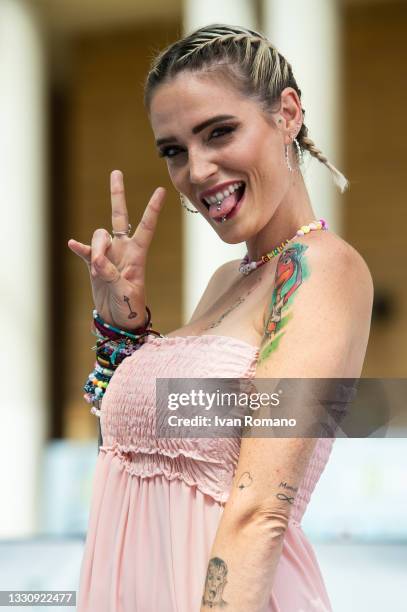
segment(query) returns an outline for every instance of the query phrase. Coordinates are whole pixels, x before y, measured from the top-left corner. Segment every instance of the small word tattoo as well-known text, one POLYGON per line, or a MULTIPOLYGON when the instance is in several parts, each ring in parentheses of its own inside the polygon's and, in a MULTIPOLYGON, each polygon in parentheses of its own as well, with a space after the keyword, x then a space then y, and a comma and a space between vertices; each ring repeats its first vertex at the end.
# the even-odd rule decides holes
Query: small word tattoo
POLYGON ((253 479, 249 472, 245 471, 240 477, 237 484, 237 488, 241 490, 250 486, 252 485, 253 479))
POLYGON ((204 592, 202 599, 202 606, 205 606, 211 609, 216 607, 221 608, 228 606, 228 604, 223 598, 223 592, 227 582, 227 577, 228 569, 225 561, 218 557, 214 557, 209 561, 205 583, 204 592))
MULTIPOLYGON (((287 501, 288 503, 293 504, 295 499, 295 497, 293 496, 289 496, 283 493, 279 493, 276 496, 279 500, 283 501, 287 501)), ((279 487, 283 487, 283 488, 294 492, 298 491, 298 487, 293 487, 289 485, 285 482, 281 481, 279 485, 279 487)))
POLYGON ((253 292, 257 285, 261 282, 262 276, 259 276, 255 281, 254 285, 247 291, 244 297, 240 297, 229 307, 212 323, 208 326, 203 330, 212 329, 220 325, 224 318, 245 301, 248 296, 253 292))
POLYGON ((296 492, 298 491, 298 487, 293 487, 289 485, 285 482, 281 481, 279 485, 279 487, 283 487, 292 491, 296 492))
POLYGON ((130 305, 130 301, 129 297, 124 295, 123 300, 127 303, 130 312, 128 316, 129 320, 130 319, 136 318, 138 313, 134 311, 133 312, 130 305))
POLYGON ((265 327, 262 343, 267 342, 259 355, 259 362, 264 361, 273 352, 277 349, 280 341, 285 332, 281 330, 288 322, 292 315, 289 312, 284 318, 282 315, 283 308, 291 304, 294 295, 305 279, 309 277, 308 267, 305 261, 304 253, 309 246, 299 243, 295 243, 282 252, 277 263, 274 287, 270 306, 269 313, 265 327))

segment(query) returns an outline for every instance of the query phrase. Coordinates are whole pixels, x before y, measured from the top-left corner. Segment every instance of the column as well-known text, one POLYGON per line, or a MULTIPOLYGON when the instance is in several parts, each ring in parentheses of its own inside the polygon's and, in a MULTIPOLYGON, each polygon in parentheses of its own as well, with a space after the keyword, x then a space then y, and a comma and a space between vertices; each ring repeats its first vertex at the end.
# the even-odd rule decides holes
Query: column
MULTIPOLYGON (((298 85, 302 93, 302 105, 306 112, 305 121, 309 131, 309 136, 335 166, 343 172, 340 151, 341 97, 342 93, 340 73, 340 6, 336 0, 263 0, 264 32, 272 42, 291 64, 298 85)), ((314 158, 306 162, 304 176, 316 214, 327 219, 329 228, 340 234, 341 228, 341 212, 340 205, 345 201, 333 182, 330 171, 314 158)))
MULTIPOLYGON (((185 323, 188 321, 204 290, 210 277, 217 267, 227 261, 243 257, 246 251, 244 243, 233 245, 224 243, 204 219, 200 215, 192 214, 185 210, 183 217, 183 285, 184 289, 183 302, 183 318, 185 323)), ((256 29, 256 22, 255 3, 251 0, 198 0, 186 0, 184 10, 184 33, 188 33, 197 28, 214 23, 223 23, 231 25, 237 25, 256 29)))
POLYGON ((0 355, 1 385, 0 418, 1 427, 0 464, 1 497, 0 512, 0 537, 18 537, 35 533, 37 516, 36 511, 40 481, 42 448, 44 443, 46 424, 46 382, 47 364, 46 343, 47 299, 46 268, 47 221, 44 170, 44 64, 41 33, 29 4, 21 0, 0 0, 0 154, 1 216, 2 228, 0 244, 1 278, 0 320, 1 324, 1 348, 0 355))

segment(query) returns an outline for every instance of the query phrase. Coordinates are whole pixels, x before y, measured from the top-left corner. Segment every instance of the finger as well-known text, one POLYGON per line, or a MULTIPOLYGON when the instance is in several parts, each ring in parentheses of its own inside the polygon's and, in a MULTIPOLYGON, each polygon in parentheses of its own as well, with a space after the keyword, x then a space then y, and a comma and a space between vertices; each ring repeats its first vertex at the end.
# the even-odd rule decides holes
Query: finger
POLYGON ((112 209, 112 229, 115 231, 127 231, 129 223, 125 196, 123 174, 120 170, 111 171, 110 180, 111 201, 112 209))
POLYGON ((119 272, 112 262, 103 255, 99 255, 95 260, 92 265, 91 273, 93 278, 97 278, 105 282, 109 283, 118 281, 121 277, 119 272))
POLYGON ((83 244, 71 238, 68 242, 68 247, 76 254, 81 258, 90 266, 91 262, 91 246, 83 244))
POLYGON ((151 243, 157 224, 158 217, 164 202, 166 194, 166 190, 162 187, 158 187, 154 192, 148 203, 141 219, 131 239, 135 244, 139 248, 146 253, 151 243))
POLYGON ((111 236, 106 229, 100 228, 94 231, 91 243, 91 273, 92 277, 99 277, 103 280, 111 281, 113 278, 117 278, 118 273, 117 269, 106 256, 106 251, 110 248, 112 241, 111 236))

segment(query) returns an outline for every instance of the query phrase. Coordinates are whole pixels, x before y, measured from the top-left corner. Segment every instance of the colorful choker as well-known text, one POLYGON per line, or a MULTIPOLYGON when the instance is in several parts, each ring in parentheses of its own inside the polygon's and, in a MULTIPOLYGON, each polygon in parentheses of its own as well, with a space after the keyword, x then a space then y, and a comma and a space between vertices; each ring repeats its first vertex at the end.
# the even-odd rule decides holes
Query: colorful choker
POLYGON ((289 242, 293 241, 298 237, 303 236, 311 231, 318 230, 328 230, 327 222, 323 219, 315 220, 307 225, 303 225, 296 233, 293 237, 284 241, 270 252, 264 255, 258 260, 249 262, 248 254, 244 257, 239 266, 239 270, 242 274, 247 275, 254 270, 263 265, 279 254, 289 242))

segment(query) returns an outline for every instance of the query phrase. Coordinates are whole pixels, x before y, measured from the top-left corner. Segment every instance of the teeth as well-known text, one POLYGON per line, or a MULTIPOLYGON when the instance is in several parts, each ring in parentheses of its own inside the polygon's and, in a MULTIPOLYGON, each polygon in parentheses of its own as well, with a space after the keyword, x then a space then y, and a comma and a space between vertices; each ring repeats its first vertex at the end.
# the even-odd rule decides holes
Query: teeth
POLYGON ((236 182, 230 186, 222 192, 217 192, 215 196, 212 196, 204 198, 204 201, 208 204, 216 204, 221 203, 224 199, 230 195, 244 184, 243 182, 236 182))

